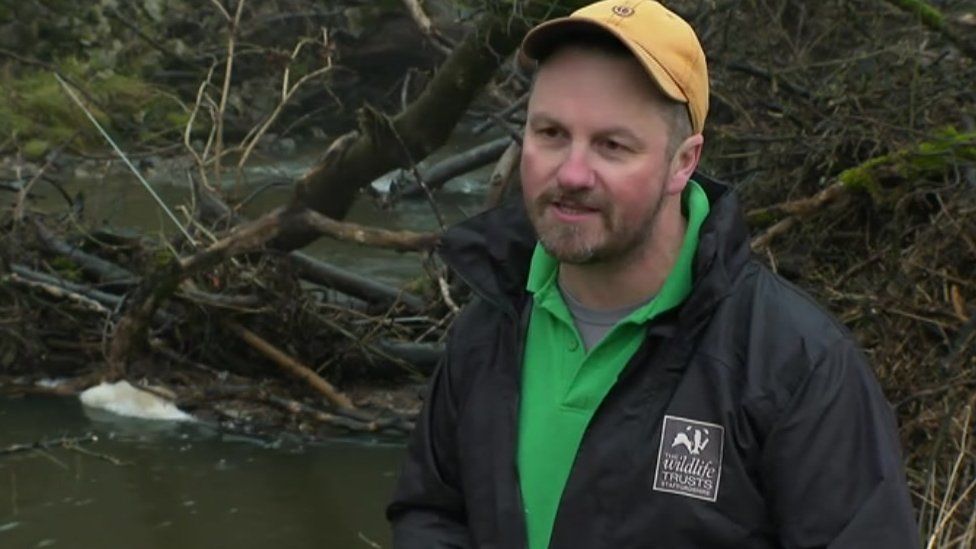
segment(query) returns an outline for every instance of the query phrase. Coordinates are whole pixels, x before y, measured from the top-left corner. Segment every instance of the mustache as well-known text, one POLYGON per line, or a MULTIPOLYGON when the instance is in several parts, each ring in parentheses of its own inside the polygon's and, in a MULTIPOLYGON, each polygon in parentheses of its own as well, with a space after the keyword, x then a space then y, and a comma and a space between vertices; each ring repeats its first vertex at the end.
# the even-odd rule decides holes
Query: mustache
POLYGON ((590 190, 581 190, 567 191, 557 188, 553 188, 545 191, 539 196, 538 201, 539 205, 545 205, 557 203, 572 207, 601 210, 605 209, 606 205, 606 201, 590 190))

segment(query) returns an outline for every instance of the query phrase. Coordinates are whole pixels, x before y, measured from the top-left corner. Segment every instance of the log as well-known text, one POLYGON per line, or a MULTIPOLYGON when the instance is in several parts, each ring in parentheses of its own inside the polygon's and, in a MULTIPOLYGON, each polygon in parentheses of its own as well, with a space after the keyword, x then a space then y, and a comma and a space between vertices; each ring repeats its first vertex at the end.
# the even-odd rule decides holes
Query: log
POLYGON ((57 237, 43 225, 35 219, 34 224, 40 242, 48 252, 63 256, 74 262, 85 272, 92 275, 105 282, 132 282, 138 278, 134 273, 113 263, 91 254, 85 252, 74 246, 70 245, 57 237))
POLYGON ((0 280, 9 281, 33 288, 38 288, 57 298, 66 299, 75 303, 85 309, 107 317, 111 314, 111 310, 100 303, 86 296, 67 290, 62 287, 35 280, 28 279, 16 273, 14 273, 4 277, 0 280))
POLYGON ((411 312, 419 312, 425 308, 425 301, 419 296, 379 282, 363 277, 352 272, 319 260, 298 251, 289 253, 288 258, 292 265, 303 279, 334 289, 344 294, 375 304, 388 308, 398 302, 403 303, 411 312))
MULTIPOLYGON (((426 171, 421 173, 421 177, 424 183, 430 191, 439 190, 449 181, 456 177, 490 164, 496 161, 509 147, 513 140, 507 136, 477 146, 439 162, 426 171)), ((425 194, 420 184, 409 175, 405 175, 406 182, 392 184, 390 191, 393 200, 400 197, 412 198, 417 197, 423 198, 425 194)))
POLYGON ((441 343, 418 343, 398 341, 384 339, 376 342, 374 346, 388 354, 409 363, 425 375, 430 375, 443 356, 446 347, 441 343))
POLYGON ((104 292, 65 280, 58 277, 35 271, 24 265, 15 263, 11 265, 11 271, 15 274, 27 280, 56 287, 72 293, 78 294, 97 302, 110 309, 116 309, 122 302, 122 297, 104 292))
MULTIPOLYGON (((71 282, 55 276, 35 271, 24 265, 11 263, 11 272, 25 281, 61 291, 65 295, 74 294, 97 303, 111 311, 115 310, 123 304, 123 297, 71 282)), ((160 323, 170 323, 175 321, 175 317, 166 311, 158 310, 153 313, 152 319, 160 323)))

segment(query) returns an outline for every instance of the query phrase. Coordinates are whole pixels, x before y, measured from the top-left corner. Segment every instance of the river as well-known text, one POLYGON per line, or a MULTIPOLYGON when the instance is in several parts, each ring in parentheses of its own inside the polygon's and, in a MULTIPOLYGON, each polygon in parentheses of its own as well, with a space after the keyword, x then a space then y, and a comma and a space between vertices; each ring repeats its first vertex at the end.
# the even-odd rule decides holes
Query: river
POLYGON ((349 548, 389 547, 389 532, 382 513, 392 489, 403 450, 400 444, 360 438, 309 446, 286 440, 269 442, 225 435, 201 426, 128 419, 84 409, 76 399, 36 397, 0 400, 0 449, 18 443, 95 433, 98 442, 80 445, 81 451, 59 447, 0 456, 0 548, 64 547, 81 549, 124 548, 185 549, 199 547, 290 547, 349 548), (119 466, 91 452, 126 462, 119 466))
MULTIPOLYGON (((355 437, 312 446, 286 439, 271 442, 226 435, 202 426, 134 420, 88 410, 74 398, 0 398, 0 450, 14 444, 94 433, 99 441, 73 449, 58 448, 0 455, 0 548, 68 547, 80 549, 111 548, 275 547, 362 548, 389 547, 389 531, 383 515, 404 450, 402 441, 355 437), (120 466, 86 451, 126 462, 120 466)), ((83 224, 157 234, 176 230, 133 176, 115 168, 108 174, 79 175, 63 186, 69 195, 83 198, 83 224)), ((371 249, 323 238, 304 250, 312 255, 386 283, 397 284, 422 273, 420 256, 371 249)), ((379 208, 363 195, 346 220, 388 228, 430 230, 437 227, 426 200, 404 201, 391 211, 379 208)), ((490 167, 452 181, 438 196, 438 202, 449 224, 478 210, 483 199, 482 192, 490 167)), ((246 172, 247 182, 231 191, 243 197, 273 180, 294 180, 313 163, 316 151, 306 151, 281 160, 258 162, 246 172)), ((185 174, 147 170, 148 180, 171 208, 190 203, 185 174)), ((286 201, 292 190, 286 186, 268 189, 249 204, 245 213, 253 217, 286 201)), ((51 187, 42 183, 33 189, 39 197, 30 205, 52 212, 63 211, 65 203, 51 187)), ((480 138, 456 138, 430 161, 464 150, 480 138)))

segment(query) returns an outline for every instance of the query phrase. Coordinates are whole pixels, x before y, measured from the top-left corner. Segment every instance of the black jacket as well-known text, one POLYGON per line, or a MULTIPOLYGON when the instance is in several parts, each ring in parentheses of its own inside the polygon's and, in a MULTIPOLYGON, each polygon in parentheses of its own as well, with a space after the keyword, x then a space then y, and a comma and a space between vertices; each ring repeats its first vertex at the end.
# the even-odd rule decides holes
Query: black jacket
MULTIPOLYGON (((904 477, 894 417, 854 338, 806 295, 750 258, 748 236, 734 193, 722 184, 697 178, 710 198, 711 210, 700 232, 692 293, 681 307, 652 321, 643 343, 597 410, 584 435, 557 512, 550 548, 569 548, 915 548, 920 544, 904 477)), ((531 299, 524 288, 535 237, 520 205, 511 205, 479 215, 453 228, 445 238, 441 255, 477 295, 452 325, 446 359, 434 376, 388 515, 394 525, 395 549, 463 547, 524 548, 526 535, 516 467, 516 450, 522 347, 531 299)))

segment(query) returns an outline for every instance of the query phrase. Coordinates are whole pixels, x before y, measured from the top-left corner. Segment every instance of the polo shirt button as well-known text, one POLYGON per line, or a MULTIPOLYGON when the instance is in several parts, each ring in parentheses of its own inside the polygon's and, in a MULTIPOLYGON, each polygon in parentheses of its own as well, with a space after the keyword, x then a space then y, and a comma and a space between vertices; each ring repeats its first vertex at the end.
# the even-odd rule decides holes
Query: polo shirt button
POLYGON ((578 340, 574 339, 570 341, 569 345, 569 349, 570 351, 574 351, 578 350, 579 346, 579 344, 578 340))

